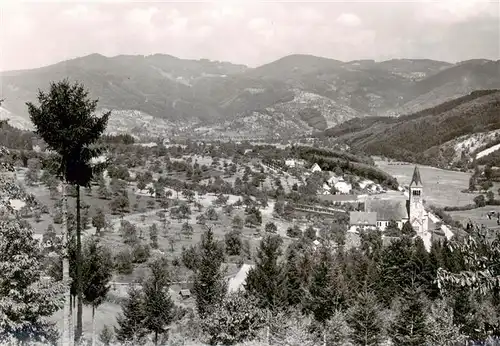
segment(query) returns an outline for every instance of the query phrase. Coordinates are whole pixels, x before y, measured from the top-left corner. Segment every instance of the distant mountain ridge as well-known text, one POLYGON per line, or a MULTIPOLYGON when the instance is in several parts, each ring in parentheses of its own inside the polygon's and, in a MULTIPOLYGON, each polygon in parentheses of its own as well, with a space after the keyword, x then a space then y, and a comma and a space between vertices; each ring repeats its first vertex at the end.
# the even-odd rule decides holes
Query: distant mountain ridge
MULTIPOLYGON (((132 119, 143 115, 161 119, 169 129, 186 128, 189 134, 196 128, 206 128, 219 131, 234 127, 243 134, 250 133, 256 128, 262 128, 262 136, 303 134, 331 127, 353 118, 380 115, 396 116, 417 111, 481 89, 500 88, 500 61, 472 60, 455 64, 425 59, 394 59, 386 61, 360 60, 348 62, 302 54, 291 55, 255 68, 220 61, 180 59, 164 53, 146 56, 122 55, 108 58, 97 53, 36 69, 1 72, 0 76, 2 85, 1 96, 5 101, 0 115, 14 119, 13 123, 23 124, 27 118, 26 101, 35 101, 38 88, 46 91, 50 82, 66 78, 81 81, 90 91, 91 97, 100 99, 99 107, 133 114, 132 119)), ((143 118, 139 123, 141 131, 153 130, 143 118)), ((121 131, 126 131, 126 126, 121 126, 121 131)))

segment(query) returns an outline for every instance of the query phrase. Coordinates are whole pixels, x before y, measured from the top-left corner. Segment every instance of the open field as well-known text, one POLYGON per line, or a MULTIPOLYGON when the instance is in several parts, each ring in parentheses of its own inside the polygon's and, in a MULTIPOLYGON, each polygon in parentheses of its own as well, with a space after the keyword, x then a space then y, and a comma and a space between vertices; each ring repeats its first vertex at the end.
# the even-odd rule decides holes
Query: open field
POLYGON ((489 228, 500 229, 500 228, 497 224, 496 218, 488 219, 487 213, 491 211, 500 212, 500 206, 488 206, 484 207, 470 210, 460 211, 456 211, 448 212, 453 218, 465 224, 470 220, 471 221, 480 225, 483 225, 489 228))
MULTIPOLYGON (((461 191, 468 188, 470 175, 469 173, 445 170, 428 166, 418 165, 424 185, 425 201, 429 204, 440 207, 449 206, 459 206, 473 203, 474 194, 462 193, 461 191)), ((398 165, 391 164, 387 161, 380 161, 374 161, 379 168, 395 177, 402 186, 406 186, 410 184, 415 165, 406 164, 398 165)))

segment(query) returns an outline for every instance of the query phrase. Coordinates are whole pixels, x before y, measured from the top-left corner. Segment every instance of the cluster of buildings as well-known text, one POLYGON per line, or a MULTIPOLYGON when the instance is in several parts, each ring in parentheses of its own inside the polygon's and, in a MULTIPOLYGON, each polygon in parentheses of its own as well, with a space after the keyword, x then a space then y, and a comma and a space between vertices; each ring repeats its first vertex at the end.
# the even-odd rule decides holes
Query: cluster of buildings
MULTIPOLYGON (((350 212, 350 222, 349 229, 354 232, 360 229, 373 229, 377 228, 383 231, 388 227, 391 221, 396 223, 400 230, 407 221, 411 224, 418 236, 425 236, 434 225, 424 207, 424 187, 419 169, 415 166, 407 197, 402 193, 392 198, 385 196, 376 195, 366 196, 364 203, 364 210, 350 212)), ((352 194, 353 188, 352 184, 348 182, 341 176, 337 176, 332 173, 330 177, 324 182, 322 194, 326 195, 330 194, 347 195, 352 194)), ((291 168, 300 167, 304 167, 305 163, 303 160, 290 159, 285 161, 285 165, 291 168)), ((322 172, 321 168, 316 162, 306 174, 311 174, 317 172, 322 172)), ((374 187, 376 191, 370 191, 374 193, 379 192, 380 188, 374 187)))
POLYGON ((401 230, 405 222, 409 222, 419 236, 424 236, 430 228, 431 221, 424 207, 423 199, 424 195, 424 187, 418 167, 415 167, 409 189, 409 195, 407 199, 378 199, 374 198, 365 200, 365 211, 356 211, 350 213, 350 230, 355 231, 359 229, 364 229, 377 228, 383 231, 389 224, 393 220, 401 230))

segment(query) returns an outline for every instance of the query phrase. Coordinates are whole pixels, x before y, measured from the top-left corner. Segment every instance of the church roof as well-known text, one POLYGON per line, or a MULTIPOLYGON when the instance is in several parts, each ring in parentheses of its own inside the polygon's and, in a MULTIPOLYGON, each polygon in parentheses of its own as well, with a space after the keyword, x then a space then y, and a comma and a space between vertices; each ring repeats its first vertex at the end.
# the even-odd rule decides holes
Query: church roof
POLYGON ((374 199, 368 199, 365 203, 365 212, 375 212, 377 215, 377 221, 388 221, 392 220, 399 221, 404 219, 408 219, 407 200, 396 200, 374 199))
POLYGON ((350 215, 350 225, 376 225, 377 219, 377 213, 373 212, 350 212, 349 217, 350 215))
POLYGON ((420 173, 418 167, 419 166, 415 166, 411 182, 410 181, 410 186, 423 186, 423 185, 420 173))

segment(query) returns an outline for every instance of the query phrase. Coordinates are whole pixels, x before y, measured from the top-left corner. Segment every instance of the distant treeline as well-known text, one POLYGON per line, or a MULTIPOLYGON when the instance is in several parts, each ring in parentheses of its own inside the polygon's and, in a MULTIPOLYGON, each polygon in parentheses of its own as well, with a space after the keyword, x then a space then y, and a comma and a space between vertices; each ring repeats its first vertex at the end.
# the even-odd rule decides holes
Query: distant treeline
POLYGON ((0 126, 0 146, 4 146, 10 149, 29 150, 33 149, 33 140, 38 138, 36 134, 30 131, 21 130, 11 126, 10 124, 3 122, 0 126))
POLYGON ((364 163, 370 165, 374 165, 374 162, 372 158, 368 156, 357 155, 346 151, 331 150, 320 148, 311 147, 305 146, 292 147, 292 150, 298 154, 300 158, 307 160, 312 155, 321 156, 331 158, 336 158, 346 160, 353 162, 364 163))
POLYGON ((103 143, 116 144, 123 144, 128 145, 136 143, 134 137, 128 134, 119 134, 117 135, 104 135, 100 138, 103 143))

